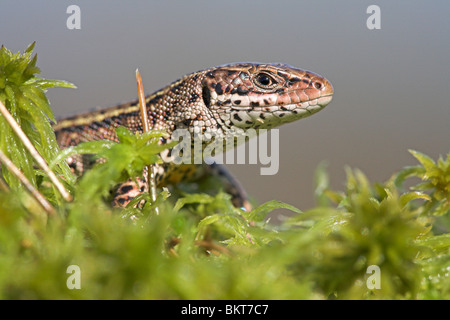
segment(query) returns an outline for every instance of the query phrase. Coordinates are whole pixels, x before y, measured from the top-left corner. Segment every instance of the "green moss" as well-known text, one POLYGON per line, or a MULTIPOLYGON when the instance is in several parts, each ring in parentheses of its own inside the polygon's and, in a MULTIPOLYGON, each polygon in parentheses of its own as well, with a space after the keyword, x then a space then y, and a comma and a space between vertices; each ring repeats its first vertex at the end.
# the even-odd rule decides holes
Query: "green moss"
MULTIPOLYGON (((14 54, 3 46, 0 49, 0 100, 7 107, 14 118, 42 156, 48 162, 56 156, 58 149, 54 133, 49 120, 56 122, 45 93, 48 88, 55 87, 65 87, 74 88, 74 84, 64 81, 48 80, 35 76, 41 72, 36 65, 37 55, 31 55, 35 44, 34 42, 22 54, 18 52, 14 54)), ((0 116, 0 148, 16 164, 36 188, 37 185, 36 172, 34 168, 35 163, 4 118, 0 116)), ((3 166, 3 177, 13 190, 18 190, 21 186, 17 179, 3 166)), ((62 163, 54 170, 59 174, 63 175, 67 181, 73 183, 74 179, 66 163, 62 163)))

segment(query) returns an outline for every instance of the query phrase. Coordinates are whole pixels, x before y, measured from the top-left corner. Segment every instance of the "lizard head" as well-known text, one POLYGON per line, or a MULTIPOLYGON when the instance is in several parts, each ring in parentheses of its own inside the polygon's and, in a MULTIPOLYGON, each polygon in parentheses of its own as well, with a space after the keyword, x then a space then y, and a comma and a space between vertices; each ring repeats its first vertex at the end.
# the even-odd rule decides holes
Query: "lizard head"
POLYGON ((227 128, 232 131, 237 128, 241 130, 251 129, 268 129, 309 116, 321 110, 332 100, 333 88, 330 82, 320 75, 283 64, 240 63, 220 66, 205 72, 202 82, 202 97, 204 103, 218 123, 226 132, 227 128))

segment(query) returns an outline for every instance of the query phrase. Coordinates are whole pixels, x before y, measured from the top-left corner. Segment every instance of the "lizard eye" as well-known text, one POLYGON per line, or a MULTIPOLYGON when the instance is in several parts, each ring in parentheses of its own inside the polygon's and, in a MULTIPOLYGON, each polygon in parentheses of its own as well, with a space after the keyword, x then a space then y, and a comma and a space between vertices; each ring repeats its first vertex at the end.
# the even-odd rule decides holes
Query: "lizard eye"
POLYGON ((319 82, 315 82, 314 85, 315 88, 320 90, 322 88, 322 84, 319 82))
POLYGON ((277 82, 273 77, 266 73, 260 73, 255 76, 254 81, 256 85, 265 89, 273 87, 277 82))

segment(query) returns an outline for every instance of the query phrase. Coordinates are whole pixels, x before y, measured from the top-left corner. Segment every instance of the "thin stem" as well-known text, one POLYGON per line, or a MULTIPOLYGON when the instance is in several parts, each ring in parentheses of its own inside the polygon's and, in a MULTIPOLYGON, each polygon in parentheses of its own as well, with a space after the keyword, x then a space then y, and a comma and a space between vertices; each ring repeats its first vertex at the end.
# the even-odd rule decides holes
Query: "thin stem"
POLYGON ((6 184, 4 180, 0 178, 0 190, 5 192, 9 192, 10 190, 9 191, 9 186, 6 184))
POLYGON ((8 122, 13 130, 14 131, 40 167, 41 167, 48 176, 52 182, 56 187, 65 200, 69 202, 73 200, 72 196, 69 194, 62 184, 48 166, 46 162, 41 155, 40 155, 31 142, 22 130, 14 118, 0 100, 0 112, 5 118, 8 122))
POLYGON ((140 106, 141 118, 143 125, 143 132, 147 132, 150 130, 148 122, 148 117, 145 100, 145 95, 143 87, 142 79, 138 69, 136 69, 136 78, 138 90, 139 102, 140 106))
POLYGON ((31 183, 20 170, 20 169, 16 167, 12 161, 0 150, 0 162, 2 162, 14 176, 16 176, 29 192, 37 201, 46 212, 50 215, 54 215, 56 214, 55 210, 45 198, 31 183))
MULTIPOLYGON (((142 78, 137 68, 136 71, 136 78, 138 90, 139 101, 141 114, 141 118, 143 126, 143 133, 150 131, 148 120, 148 115, 146 106, 145 95, 142 82, 142 78)), ((151 199, 152 203, 156 203, 156 191, 155 170, 154 165, 149 165, 143 170, 147 172, 147 181, 151 199)), ((159 209, 156 205, 155 209, 155 213, 159 215, 159 209)))

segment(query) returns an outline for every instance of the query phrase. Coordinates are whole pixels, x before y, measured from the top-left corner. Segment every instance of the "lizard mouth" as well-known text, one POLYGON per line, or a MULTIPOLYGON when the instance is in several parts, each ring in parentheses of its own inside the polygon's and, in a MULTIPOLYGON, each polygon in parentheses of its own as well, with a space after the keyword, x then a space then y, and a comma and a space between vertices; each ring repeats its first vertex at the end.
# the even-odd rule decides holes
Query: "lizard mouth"
POLYGON ((231 113, 226 114, 226 118, 235 126, 242 129, 247 129, 251 128, 258 129, 268 129, 276 127, 282 124, 292 122, 309 116, 321 110, 331 102, 332 98, 332 93, 318 98, 303 102, 290 104, 279 106, 280 105, 258 107, 246 106, 231 106, 231 113))

